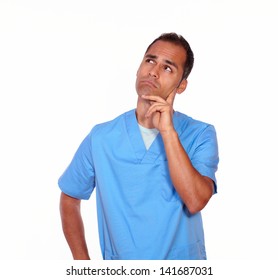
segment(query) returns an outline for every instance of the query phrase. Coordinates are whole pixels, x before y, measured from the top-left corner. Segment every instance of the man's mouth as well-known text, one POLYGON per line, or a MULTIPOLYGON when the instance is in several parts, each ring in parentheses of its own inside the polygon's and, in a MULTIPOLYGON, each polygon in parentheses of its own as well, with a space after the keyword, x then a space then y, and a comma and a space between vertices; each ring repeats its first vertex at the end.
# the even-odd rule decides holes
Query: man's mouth
POLYGON ((157 82, 156 84, 154 81, 150 80, 142 80, 141 83, 148 85, 154 88, 158 88, 157 82))

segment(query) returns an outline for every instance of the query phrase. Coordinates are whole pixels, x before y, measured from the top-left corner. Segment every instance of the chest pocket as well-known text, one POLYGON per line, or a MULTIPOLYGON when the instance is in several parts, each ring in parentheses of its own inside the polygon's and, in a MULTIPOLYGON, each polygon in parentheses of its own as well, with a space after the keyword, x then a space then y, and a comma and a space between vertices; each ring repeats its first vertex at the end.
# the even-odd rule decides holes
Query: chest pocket
POLYGON ((161 182, 161 194, 164 200, 165 199, 167 201, 181 201, 181 200, 173 185, 170 175, 168 165, 168 161, 164 159, 160 161, 160 169, 162 177, 161 182))

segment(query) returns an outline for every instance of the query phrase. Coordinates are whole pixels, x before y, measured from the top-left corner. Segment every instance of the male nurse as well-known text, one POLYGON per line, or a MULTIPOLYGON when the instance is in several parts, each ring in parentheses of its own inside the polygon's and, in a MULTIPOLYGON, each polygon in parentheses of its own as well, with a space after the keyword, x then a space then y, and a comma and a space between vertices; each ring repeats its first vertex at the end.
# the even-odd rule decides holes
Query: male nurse
POLYGON ((96 194, 99 241, 103 259, 108 260, 187 260, 207 259, 201 211, 216 191, 216 181, 215 174, 219 160, 216 133, 212 125, 194 119, 181 112, 175 111, 173 107, 176 95, 183 93, 187 86, 187 79, 193 67, 194 57, 190 45, 182 36, 175 33, 164 33, 153 41, 147 49, 137 72, 136 87, 138 99, 136 108, 122 114, 114 119, 101 124, 95 125, 79 146, 71 162, 59 179, 59 186, 61 190, 60 209, 63 231, 74 259, 87 260, 91 258, 86 242, 84 226, 80 210, 81 200, 89 199, 95 188, 96 194))

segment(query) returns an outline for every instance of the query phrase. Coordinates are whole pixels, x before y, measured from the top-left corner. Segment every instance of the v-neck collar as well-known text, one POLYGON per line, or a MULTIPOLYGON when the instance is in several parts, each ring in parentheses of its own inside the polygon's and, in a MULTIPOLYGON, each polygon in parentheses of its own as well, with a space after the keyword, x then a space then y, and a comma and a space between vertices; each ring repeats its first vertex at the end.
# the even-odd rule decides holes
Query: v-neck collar
POLYGON ((161 136, 160 133, 158 134, 151 145, 148 150, 146 149, 140 130, 136 117, 135 109, 132 110, 126 113, 125 118, 126 127, 129 138, 137 159, 138 163, 150 163, 154 162, 160 157, 164 159, 166 159, 166 155, 165 154, 163 141, 161 136))

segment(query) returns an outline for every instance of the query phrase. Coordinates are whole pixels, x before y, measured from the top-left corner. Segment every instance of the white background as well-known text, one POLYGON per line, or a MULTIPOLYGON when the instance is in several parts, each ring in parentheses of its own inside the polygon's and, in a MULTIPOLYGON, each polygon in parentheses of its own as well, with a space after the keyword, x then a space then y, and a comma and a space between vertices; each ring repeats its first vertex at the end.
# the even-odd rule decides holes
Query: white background
MULTIPOLYGON (((176 32, 183 35, 190 43, 195 55, 195 65, 186 91, 176 98, 175 109, 201 120, 214 124, 218 134, 220 161, 218 173, 218 194, 214 196, 203 212, 208 258, 212 260, 249 259, 277 259, 278 243, 277 210, 277 117, 277 87, 278 43, 277 37, 278 13, 276 1, 210 0, 130 1, 122 0, 114 1, 64 0, 30 1, 0 0, 0 185, 1 191, 0 216, 0 259, 33 260, 70 260, 71 256, 61 230, 58 204, 60 192, 57 186, 57 180, 68 164, 79 144, 95 124, 109 120, 136 106, 135 77, 137 68, 149 43, 163 32, 176 32)), ((95 195, 82 204, 88 243, 92 259, 100 259, 95 212, 95 195)))

